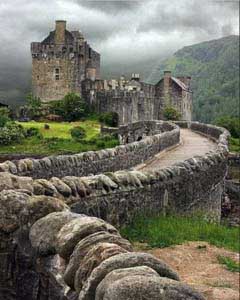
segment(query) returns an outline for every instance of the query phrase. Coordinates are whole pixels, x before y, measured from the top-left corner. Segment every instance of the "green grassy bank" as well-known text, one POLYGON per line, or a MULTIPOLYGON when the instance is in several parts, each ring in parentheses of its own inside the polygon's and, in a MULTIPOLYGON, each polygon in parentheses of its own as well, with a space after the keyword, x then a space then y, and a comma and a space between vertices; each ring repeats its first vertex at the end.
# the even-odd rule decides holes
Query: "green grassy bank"
POLYGON ((140 242, 145 243, 150 247, 155 247, 162 248, 183 243, 189 241, 206 241, 213 245, 235 251, 239 250, 239 228, 230 228, 225 226, 207 222, 201 218, 191 218, 176 216, 165 216, 152 217, 146 218, 148 217, 137 217, 132 224, 121 229, 122 235, 133 242, 140 242))
POLYGON ((106 148, 110 148, 118 145, 118 139, 111 137, 100 137, 100 123, 95 120, 85 120, 87 121, 69 122, 37 122, 33 121, 24 123, 24 122, 19 123, 26 129, 31 128, 37 128, 39 131, 41 136, 34 136, 23 139, 20 143, 16 143, 9 145, 0 145, 0 154, 15 154, 38 155, 68 154, 89 151, 93 151, 106 148), (86 137, 80 141, 75 141, 71 136, 70 130, 75 126, 80 126, 86 130, 86 137), (45 124, 49 124, 49 129, 45 129, 45 124))

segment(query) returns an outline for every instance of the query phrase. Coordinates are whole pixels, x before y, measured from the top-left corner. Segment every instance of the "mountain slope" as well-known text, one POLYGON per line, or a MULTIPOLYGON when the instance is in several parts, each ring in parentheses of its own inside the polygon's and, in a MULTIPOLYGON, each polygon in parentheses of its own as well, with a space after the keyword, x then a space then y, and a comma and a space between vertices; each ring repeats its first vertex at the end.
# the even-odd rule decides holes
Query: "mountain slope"
POLYGON ((239 36, 230 36, 186 47, 178 51, 171 57, 159 65, 153 72, 147 81, 154 83, 162 76, 164 70, 171 70, 175 76, 188 75, 192 76, 192 84, 194 107, 194 119, 205 122, 210 122, 220 116, 226 115, 238 117, 239 113, 239 36))

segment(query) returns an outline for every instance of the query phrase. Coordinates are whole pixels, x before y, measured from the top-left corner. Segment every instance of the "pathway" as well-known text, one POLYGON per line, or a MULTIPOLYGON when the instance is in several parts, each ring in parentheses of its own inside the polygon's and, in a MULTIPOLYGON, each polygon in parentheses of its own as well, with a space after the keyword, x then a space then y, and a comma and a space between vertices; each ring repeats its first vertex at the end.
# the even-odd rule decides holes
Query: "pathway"
POLYGON ((175 147, 158 154, 153 158, 143 164, 136 166, 135 169, 144 171, 148 170, 161 169, 170 166, 174 164, 185 160, 197 155, 203 155, 208 152, 217 148, 217 144, 212 141, 206 137, 199 134, 188 129, 181 129, 180 131, 181 141, 179 145, 175 147))

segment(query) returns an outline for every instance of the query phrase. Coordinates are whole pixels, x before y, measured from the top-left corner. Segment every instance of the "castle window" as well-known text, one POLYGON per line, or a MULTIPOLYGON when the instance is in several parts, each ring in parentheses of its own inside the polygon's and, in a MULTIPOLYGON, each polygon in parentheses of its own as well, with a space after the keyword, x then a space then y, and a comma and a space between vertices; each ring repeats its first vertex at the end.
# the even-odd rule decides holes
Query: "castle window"
POLYGON ((92 58, 92 55, 91 48, 89 48, 89 58, 92 58))
POLYGON ((60 78, 60 72, 59 68, 56 68, 55 71, 55 80, 59 80, 60 78))

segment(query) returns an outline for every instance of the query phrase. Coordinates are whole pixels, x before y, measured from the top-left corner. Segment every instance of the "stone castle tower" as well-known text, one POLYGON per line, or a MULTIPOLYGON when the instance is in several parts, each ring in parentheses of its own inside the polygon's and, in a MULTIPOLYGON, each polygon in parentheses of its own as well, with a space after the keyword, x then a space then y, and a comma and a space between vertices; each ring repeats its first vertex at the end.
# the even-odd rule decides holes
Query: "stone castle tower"
POLYGON ((34 96, 38 97, 45 102, 62 99, 67 93, 72 92, 79 94, 81 94, 81 84, 83 80, 88 79, 95 80, 100 78, 100 54, 93 50, 85 40, 80 31, 68 31, 66 28, 66 21, 57 20, 55 30, 50 32, 48 36, 41 42, 35 42, 31 43, 32 64, 32 89, 34 96))

